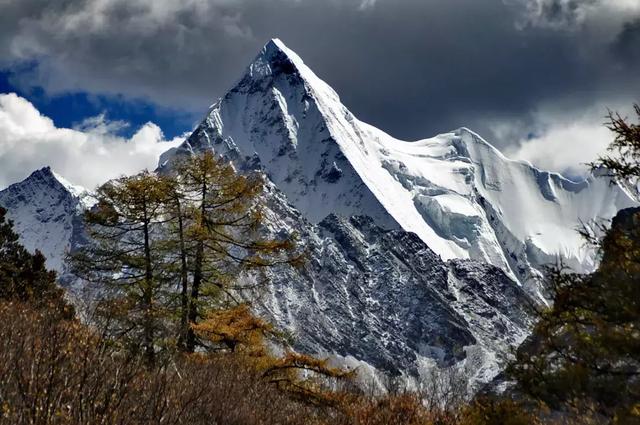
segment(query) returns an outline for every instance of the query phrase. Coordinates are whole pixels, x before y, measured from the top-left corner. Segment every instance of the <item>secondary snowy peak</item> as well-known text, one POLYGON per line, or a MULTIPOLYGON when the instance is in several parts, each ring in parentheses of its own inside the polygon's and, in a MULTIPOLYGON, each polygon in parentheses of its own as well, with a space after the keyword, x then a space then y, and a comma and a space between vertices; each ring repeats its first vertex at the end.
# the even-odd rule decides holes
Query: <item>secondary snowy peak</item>
POLYGON ((48 166, 34 172, 24 180, 0 191, 0 205, 7 209, 9 218, 13 220, 15 229, 20 238, 21 243, 32 252, 38 249, 47 257, 47 267, 63 273, 65 256, 72 247, 81 240, 83 234, 81 220, 81 212, 92 203, 87 191, 80 187, 71 184, 63 178, 52 171, 48 166))
POLYGON ((468 251, 472 258, 489 258, 491 264, 500 265, 491 245, 496 242, 509 264, 519 277, 523 277, 522 262, 538 265, 552 263, 560 256, 576 269, 586 271, 594 267, 593 253, 583 247, 583 241, 575 230, 581 223, 600 218, 609 219, 620 209, 637 204, 632 196, 620 186, 611 184, 610 179, 593 177, 575 183, 558 174, 540 170, 526 162, 510 160, 475 133, 465 128, 429 139, 413 142, 398 141, 370 126, 371 138, 380 144, 380 164, 397 178, 409 193, 415 206, 434 230, 468 251))
POLYGON ((599 218, 609 219, 620 209, 637 204, 635 200, 620 187, 603 178, 591 178, 576 184, 556 174, 539 170, 526 162, 510 160, 472 131, 465 129, 414 142, 401 141, 359 120, 341 103, 338 95, 306 66, 300 57, 278 40, 271 40, 261 51, 235 86, 212 107, 202 123, 178 151, 212 149, 233 159, 240 167, 260 167, 303 215, 316 224, 332 213, 342 216, 369 214, 381 227, 414 232, 443 259, 470 258, 497 266, 522 283, 536 278, 540 266, 561 259, 580 271, 590 271, 595 263, 594 254, 585 249, 575 230, 581 222, 599 218))

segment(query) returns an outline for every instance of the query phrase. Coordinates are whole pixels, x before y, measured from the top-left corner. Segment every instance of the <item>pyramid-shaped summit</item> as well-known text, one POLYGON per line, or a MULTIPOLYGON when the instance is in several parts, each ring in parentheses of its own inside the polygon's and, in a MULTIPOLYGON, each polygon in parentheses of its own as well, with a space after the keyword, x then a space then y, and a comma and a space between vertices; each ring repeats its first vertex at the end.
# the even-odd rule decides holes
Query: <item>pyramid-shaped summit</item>
POLYGON ((337 143, 346 137, 357 138, 350 121, 356 120, 341 103, 337 94, 311 71, 297 55, 276 39, 267 43, 235 86, 213 106, 201 125, 187 141, 185 146, 195 150, 213 148, 218 152, 247 160, 252 163, 257 159, 272 181, 285 192, 291 202, 313 222, 318 222, 331 213, 347 216, 366 212, 388 227, 398 227, 374 195, 370 192, 337 143))
MULTIPOLYGON (((294 349, 360 367, 359 371, 376 378, 378 371, 419 379, 432 365, 451 366, 463 371, 473 389, 495 378, 507 357, 528 335, 534 320, 530 310, 531 294, 536 293, 538 268, 559 258, 580 271, 594 268, 594 258, 574 230, 580 220, 612 217, 618 209, 637 204, 624 189, 601 177, 575 183, 520 161, 511 161, 472 131, 465 128, 413 143, 399 140, 359 120, 341 104, 338 95, 281 42, 274 39, 263 48, 232 89, 212 106, 204 121, 180 148, 164 155, 163 162, 178 153, 211 149, 226 155, 240 167, 260 167, 279 189, 265 192, 264 210, 268 237, 297 234, 309 260, 302 268, 278 267, 265 269, 267 281, 255 311, 283 331, 296 336, 294 349), (529 295, 513 279, 528 285, 529 295)), ((24 243, 41 249, 80 298, 97 290, 66 274, 65 253, 83 243, 82 211, 89 207, 68 183, 47 168, 0 192, 0 204, 8 208, 24 243)))
POLYGON ((271 74, 295 74, 300 72, 298 68, 307 68, 301 58, 294 52, 285 46, 283 42, 276 38, 269 41, 263 48, 249 68, 249 74, 256 72, 262 75, 271 74))
POLYGON ((335 91, 308 68, 300 57, 276 38, 266 44, 234 87, 213 105, 205 119, 181 148, 191 150, 212 149, 231 158, 241 166, 259 166, 295 207, 310 221, 317 223, 333 213, 339 216, 369 215, 380 227, 414 232, 443 259, 470 258, 500 267, 515 280, 535 286, 541 267, 560 258, 576 270, 589 271, 595 267, 595 254, 585 248, 575 229, 579 223, 597 218, 611 218, 619 209, 636 205, 634 198, 621 187, 610 184, 608 179, 591 177, 587 181, 575 183, 557 174, 540 170, 525 162, 510 160, 472 131, 465 129, 414 142, 398 140, 378 129, 357 119, 341 102, 335 91))
POLYGON ((248 67, 243 80, 245 82, 250 79, 258 80, 266 77, 281 76, 296 77, 291 83, 302 83, 307 85, 311 89, 318 92, 329 92, 330 95, 337 98, 337 94, 306 65, 300 56, 290 49, 278 38, 274 38, 269 41, 261 50, 254 60, 248 67))

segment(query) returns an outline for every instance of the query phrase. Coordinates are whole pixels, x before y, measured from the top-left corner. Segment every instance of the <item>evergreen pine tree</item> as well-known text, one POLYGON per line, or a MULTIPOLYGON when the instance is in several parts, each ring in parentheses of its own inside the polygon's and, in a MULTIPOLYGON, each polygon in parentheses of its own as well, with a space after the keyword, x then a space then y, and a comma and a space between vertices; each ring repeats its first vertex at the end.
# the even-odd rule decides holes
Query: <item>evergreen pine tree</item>
POLYGON ((63 291, 56 283, 56 273, 46 269, 45 258, 39 250, 32 254, 19 242, 18 235, 14 232, 12 221, 7 219, 7 211, 0 206, 0 298, 5 300, 26 302, 36 306, 52 306, 67 319, 74 315, 72 307, 64 301, 63 291))

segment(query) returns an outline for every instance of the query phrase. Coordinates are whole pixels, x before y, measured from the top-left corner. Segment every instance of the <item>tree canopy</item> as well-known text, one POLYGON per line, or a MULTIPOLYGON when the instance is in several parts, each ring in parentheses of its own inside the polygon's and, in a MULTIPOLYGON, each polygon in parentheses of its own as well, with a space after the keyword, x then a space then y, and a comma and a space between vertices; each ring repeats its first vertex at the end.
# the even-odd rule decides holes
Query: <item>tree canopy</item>
POLYGON ((239 175, 230 163, 209 152, 178 159, 170 173, 158 174, 145 171, 137 175, 124 177, 108 182, 96 191, 97 205, 84 215, 89 235, 89 242, 71 257, 75 273, 85 280, 100 283, 105 289, 97 310, 110 334, 135 349, 142 349, 151 363, 157 351, 170 346, 192 353, 201 343, 193 327, 212 312, 227 309, 238 314, 244 310, 232 308, 251 301, 246 290, 259 288, 264 282, 259 271, 275 265, 295 263, 299 257, 295 252, 294 235, 273 238, 264 227, 262 178, 258 175, 239 175))

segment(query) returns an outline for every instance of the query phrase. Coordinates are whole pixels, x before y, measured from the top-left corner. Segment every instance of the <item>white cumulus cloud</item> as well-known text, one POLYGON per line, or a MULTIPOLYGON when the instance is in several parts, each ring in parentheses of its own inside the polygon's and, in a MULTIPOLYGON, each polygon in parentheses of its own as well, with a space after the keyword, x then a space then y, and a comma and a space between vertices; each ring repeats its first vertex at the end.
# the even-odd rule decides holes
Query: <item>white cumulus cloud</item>
POLYGON ((161 153, 181 143, 184 139, 180 137, 167 142, 161 130, 156 124, 149 122, 139 128, 129 139, 116 134, 126 123, 118 121, 108 121, 104 115, 89 118, 76 128, 58 128, 51 119, 43 115, 27 100, 15 94, 0 94, 0 189, 25 178, 34 170, 48 165, 55 171, 73 183, 92 189, 109 179, 125 174, 132 174, 144 169, 154 169, 161 153))

